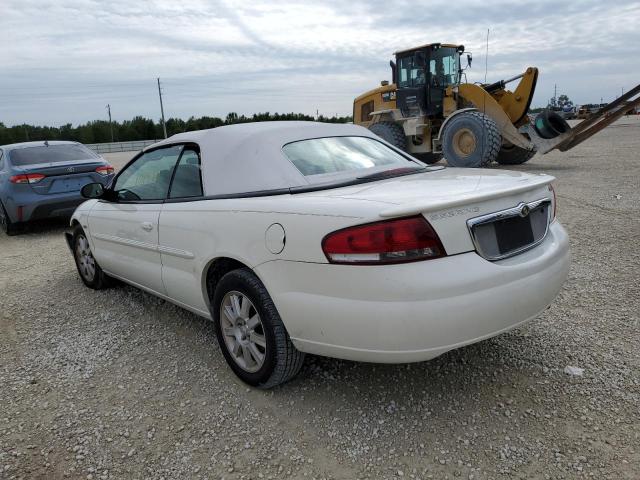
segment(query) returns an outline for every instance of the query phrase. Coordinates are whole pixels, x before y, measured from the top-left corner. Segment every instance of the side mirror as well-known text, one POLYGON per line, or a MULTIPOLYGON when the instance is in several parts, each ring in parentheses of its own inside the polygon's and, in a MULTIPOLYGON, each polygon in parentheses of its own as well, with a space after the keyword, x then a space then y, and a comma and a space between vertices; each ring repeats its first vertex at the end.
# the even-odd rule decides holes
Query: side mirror
POLYGON ((83 186, 81 190, 81 194, 84 198, 91 199, 102 198, 105 192, 104 186, 100 183, 90 183, 83 186))
POLYGON ((467 68, 470 68, 472 63, 472 56, 469 52, 467 55, 467 68))

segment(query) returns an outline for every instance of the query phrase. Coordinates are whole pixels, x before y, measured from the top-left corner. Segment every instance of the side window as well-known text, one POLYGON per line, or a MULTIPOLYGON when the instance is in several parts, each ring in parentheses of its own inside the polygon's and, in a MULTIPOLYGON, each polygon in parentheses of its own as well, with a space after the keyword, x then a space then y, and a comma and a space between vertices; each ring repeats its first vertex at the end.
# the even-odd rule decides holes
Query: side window
POLYGON ((364 103, 361 107, 361 120, 364 121, 369 121, 370 119, 370 113, 372 113, 374 109, 374 102, 372 99, 371 101, 364 103))
POLYGON ((399 60, 399 88, 405 88, 410 86, 410 75, 412 63, 412 57, 404 57, 399 60))
POLYGON ((177 161, 183 148, 182 144, 153 150, 145 153, 126 168, 116 179, 113 189, 120 200, 164 200, 167 196, 172 175, 177 161))
POLYGON ((399 59, 399 87, 403 88, 420 86, 425 84, 424 57, 417 58, 413 55, 399 59))
POLYGON ((175 171, 169 194, 169 198, 185 198, 202 196, 203 192, 201 179, 200 156, 198 151, 192 147, 186 147, 180 159, 175 171))

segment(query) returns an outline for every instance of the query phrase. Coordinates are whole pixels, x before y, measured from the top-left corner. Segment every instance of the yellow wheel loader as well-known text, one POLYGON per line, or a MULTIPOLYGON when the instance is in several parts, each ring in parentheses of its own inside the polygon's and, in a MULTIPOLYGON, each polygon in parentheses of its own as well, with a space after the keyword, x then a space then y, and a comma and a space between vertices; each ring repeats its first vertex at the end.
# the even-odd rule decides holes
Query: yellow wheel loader
MULTIPOLYGON (((466 48, 460 45, 434 43, 395 53, 395 62, 391 61, 393 84, 383 80, 380 87, 362 94, 353 101, 353 123, 365 126, 388 142, 427 163, 433 163, 445 157, 449 165, 459 167, 485 167, 494 161, 508 165, 525 163, 537 152, 544 154, 554 149, 566 151, 590 137, 623 115, 631 107, 640 106, 640 98, 632 99, 640 93, 640 84, 595 113, 572 129, 563 118, 551 110, 546 110, 532 119, 527 115, 535 89, 539 69, 530 67, 522 74, 490 84, 472 84, 461 81, 465 74, 460 62, 466 48), (520 79, 514 91, 507 90, 506 85, 520 79)), ((471 66, 472 56, 467 53, 467 67, 471 66)))

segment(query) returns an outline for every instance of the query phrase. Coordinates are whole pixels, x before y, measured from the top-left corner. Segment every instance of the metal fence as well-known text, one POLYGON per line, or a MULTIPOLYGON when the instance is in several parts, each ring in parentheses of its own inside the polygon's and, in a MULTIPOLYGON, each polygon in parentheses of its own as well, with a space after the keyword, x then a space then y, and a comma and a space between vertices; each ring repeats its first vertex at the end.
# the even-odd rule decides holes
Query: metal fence
POLYGON ((143 140, 141 141, 118 142, 108 143, 86 144, 88 148, 99 154, 119 152, 137 152, 148 146, 153 144, 160 140, 143 140))

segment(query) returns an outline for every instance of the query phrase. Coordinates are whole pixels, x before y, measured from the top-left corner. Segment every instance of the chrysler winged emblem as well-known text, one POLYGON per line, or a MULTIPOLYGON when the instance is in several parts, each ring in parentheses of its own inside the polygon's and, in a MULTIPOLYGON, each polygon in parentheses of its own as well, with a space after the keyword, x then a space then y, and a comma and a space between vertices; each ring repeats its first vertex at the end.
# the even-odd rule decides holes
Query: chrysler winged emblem
POLYGON ((530 213, 530 207, 527 205, 523 205, 520 210, 519 215, 524 218, 525 217, 530 213))
POLYGON ((66 172, 71 173, 75 172, 75 168, 73 167, 68 167, 67 169, 66 167, 66 172))

